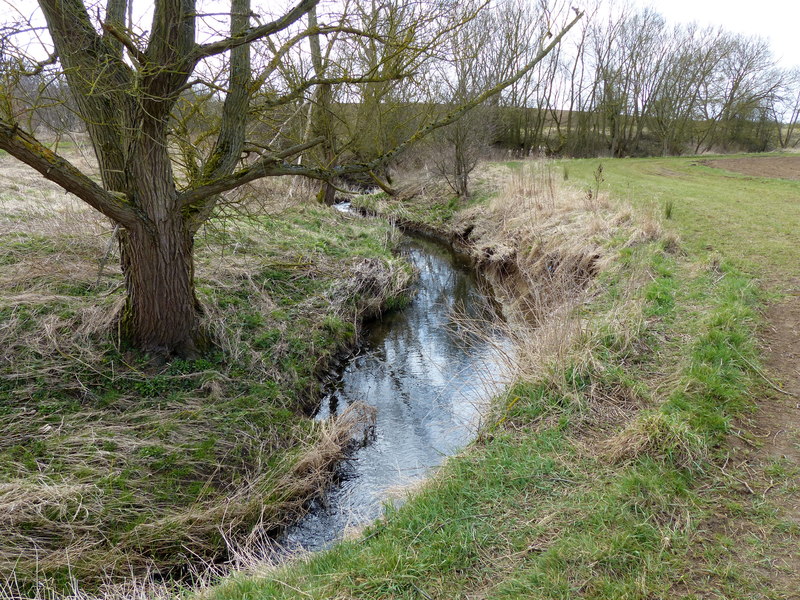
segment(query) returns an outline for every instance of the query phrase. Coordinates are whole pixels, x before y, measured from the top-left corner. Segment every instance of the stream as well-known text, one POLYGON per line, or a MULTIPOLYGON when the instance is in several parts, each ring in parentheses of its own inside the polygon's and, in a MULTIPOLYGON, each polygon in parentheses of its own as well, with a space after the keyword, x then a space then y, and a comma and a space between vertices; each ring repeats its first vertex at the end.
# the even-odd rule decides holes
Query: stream
MULTIPOLYGON (((504 356, 511 346, 497 325, 498 315, 488 284, 480 279, 466 258, 455 253, 447 245, 405 234, 400 248, 419 273, 414 299, 408 307, 391 313, 370 324, 364 349, 348 363, 337 383, 323 401, 315 418, 323 420, 342 413, 351 403, 359 401, 376 408, 375 431, 348 455, 339 467, 336 482, 299 523, 287 529, 279 543, 286 550, 322 551, 352 530, 356 530, 380 517, 386 502, 400 503, 403 489, 425 478, 448 457, 469 443, 476 434, 480 418, 489 401, 503 388, 504 356)), ((348 205, 338 207, 347 213, 348 205)))

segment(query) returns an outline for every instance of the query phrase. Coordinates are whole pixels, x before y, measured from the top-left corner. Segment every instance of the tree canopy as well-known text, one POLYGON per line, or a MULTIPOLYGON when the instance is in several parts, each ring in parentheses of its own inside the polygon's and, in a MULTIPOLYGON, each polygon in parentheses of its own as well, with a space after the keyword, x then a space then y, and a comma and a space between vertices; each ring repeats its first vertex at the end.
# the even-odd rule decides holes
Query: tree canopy
POLYGON ((119 244, 128 297, 118 327, 128 342, 142 350, 162 354, 197 355, 208 343, 198 319, 202 309, 194 294, 192 251, 194 235, 212 213, 222 194, 260 178, 291 175, 328 181, 358 173, 372 173, 410 145, 446 125, 522 78, 558 44, 582 14, 577 11, 556 36, 549 32, 534 55, 506 76, 462 99, 442 114, 423 110, 435 100, 436 83, 427 77, 431 62, 448 60, 447 41, 486 9, 489 3, 418 2, 358 0, 330 3, 302 0, 274 14, 256 13, 248 0, 234 0, 224 9, 191 0, 155 0, 147 29, 135 26, 133 0, 108 0, 104 7, 77 0, 39 0, 45 31, 21 22, 6 26, 3 41, 3 112, 0 116, 0 147, 107 216, 120 227, 119 244), (22 79, 45 72, 70 92, 74 114, 87 131, 99 165, 100 183, 48 148, 24 119, 33 108, 14 95, 22 79), (342 137, 341 133, 356 113, 367 120, 384 119, 399 105, 421 109, 367 151, 360 139, 363 129, 342 137))

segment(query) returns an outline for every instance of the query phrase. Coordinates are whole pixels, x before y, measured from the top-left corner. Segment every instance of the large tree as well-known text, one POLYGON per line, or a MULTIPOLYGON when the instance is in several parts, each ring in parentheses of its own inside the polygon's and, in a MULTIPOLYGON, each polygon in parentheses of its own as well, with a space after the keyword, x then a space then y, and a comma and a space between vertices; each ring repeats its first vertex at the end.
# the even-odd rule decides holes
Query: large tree
MULTIPOLYGON (((38 0, 50 39, 43 42, 51 56, 37 64, 17 62, 21 72, 37 73, 53 64, 63 73, 95 151, 101 178, 100 184, 40 142, 8 110, 0 118, 0 147, 101 212, 119 226, 119 244, 128 300, 120 317, 120 329, 129 343, 144 351, 167 355, 195 356, 207 344, 199 319, 201 308, 194 290, 193 243, 197 230, 211 215, 221 194, 263 177, 299 175, 327 181, 346 174, 371 171, 434 129, 448 124, 523 76, 558 43, 579 17, 579 13, 519 71, 462 103, 443 117, 427 123, 373 161, 335 164, 330 132, 315 125, 312 136, 271 136, 270 141, 248 139, 249 114, 283 108, 287 123, 299 113, 330 110, 336 88, 341 88, 343 104, 352 86, 413 78, 424 61, 441 58, 438 46, 448 34, 475 16, 458 12, 456 3, 417 2, 418 11, 388 39, 383 31, 358 28, 347 18, 355 1, 337 3, 324 24, 316 15, 317 0, 301 0, 271 21, 253 26, 250 0, 230 0, 229 32, 210 36, 194 0, 154 0, 151 23, 147 31, 133 31, 129 0, 108 0, 104 10, 82 0, 38 0), (341 42, 346 54, 347 40, 367 39, 384 48, 383 55, 396 63, 399 55, 411 56, 398 71, 376 64, 360 72, 325 67, 336 57, 320 58, 320 35, 341 42), (220 107, 216 129, 203 134, 214 142, 188 155, 179 148, 193 145, 175 134, 179 99, 197 98, 199 88, 220 107), (316 146, 325 162, 309 164, 296 158, 316 146), (302 68, 310 49, 312 68, 302 68), (254 73, 254 52, 259 57, 258 72, 254 73), (199 30, 209 39, 198 44, 199 30)), ((215 121, 204 115, 200 123, 215 121)))

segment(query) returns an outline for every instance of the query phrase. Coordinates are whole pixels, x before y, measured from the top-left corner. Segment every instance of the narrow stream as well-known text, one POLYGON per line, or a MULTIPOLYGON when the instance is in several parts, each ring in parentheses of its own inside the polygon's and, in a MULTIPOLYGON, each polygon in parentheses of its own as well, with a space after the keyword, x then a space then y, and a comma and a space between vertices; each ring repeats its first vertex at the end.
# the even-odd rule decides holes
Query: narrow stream
POLYGON ((419 272, 416 295, 411 305, 372 324, 364 350, 347 365, 335 390, 324 399, 316 418, 325 419, 342 412, 353 402, 360 401, 376 408, 375 432, 340 467, 338 481, 300 523, 286 531, 281 544, 287 550, 324 550, 351 529, 362 526, 380 517, 384 503, 398 497, 399 490, 427 476, 431 470, 474 438, 484 405, 500 390, 504 363, 502 357, 509 345, 499 328, 487 284, 479 279, 467 261, 442 244, 405 235, 401 250, 419 272))

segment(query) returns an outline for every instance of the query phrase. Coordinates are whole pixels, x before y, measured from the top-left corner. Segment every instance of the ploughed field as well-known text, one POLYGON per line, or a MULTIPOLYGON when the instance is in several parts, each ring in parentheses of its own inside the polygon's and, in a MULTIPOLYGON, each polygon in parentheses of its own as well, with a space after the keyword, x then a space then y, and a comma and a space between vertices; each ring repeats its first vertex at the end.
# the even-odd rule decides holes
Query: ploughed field
POLYGON ((800 180, 800 155, 794 156, 782 156, 746 157, 715 159, 703 162, 708 166, 750 176, 757 177, 800 180))

